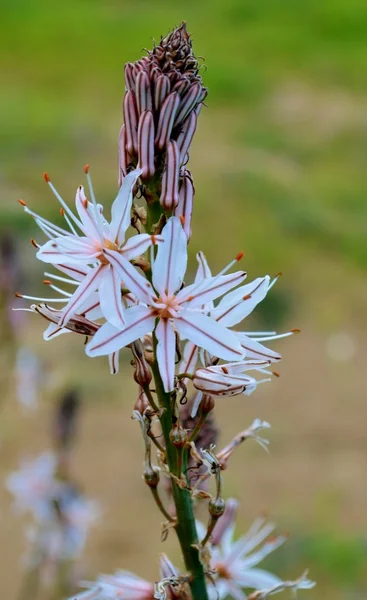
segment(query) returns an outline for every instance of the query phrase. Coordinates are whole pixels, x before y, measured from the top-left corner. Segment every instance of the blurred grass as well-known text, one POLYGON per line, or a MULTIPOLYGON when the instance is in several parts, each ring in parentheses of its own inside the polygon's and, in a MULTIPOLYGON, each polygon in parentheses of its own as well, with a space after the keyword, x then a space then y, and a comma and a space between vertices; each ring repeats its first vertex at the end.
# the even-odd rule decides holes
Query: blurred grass
MULTIPOLYGON (((367 5, 359 0, 291 1, 220 0, 186 1, 183 8, 173 2, 69 0, 57 4, 40 0, 2 0, 0 44, 2 92, 0 98, 1 159, 0 164, 0 229, 10 228, 24 239, 35 234, 34 223, 21 212, 16 202, 20 196, 51 219, 58 211, 40 175, 48 170, 63 196, 71 201, 85 162, 91 162, 97 195, 104 202, 113 198, 116 190, 116 138, 121 121, 122 69, 125 62, 137 59, 142 49, 183 19, 187 20, 197 54, 205 57, 203 76, 210 92, 193 147, 190 164, 196 179, 197 198, 194 227, 197 233, 190 244, 191 254, 203 248, 215 267, 221 266, 240 249, 245 249, 248 273, 285 271, 286 277, 258 312, 253 324, 292 326, 295 319, 311 332, 303 355, 307 373, 321 389, 314 410, 327 398, 337 398, 352 397, 343 375, 355 380, 355 399, 365 389, 362 366, 358 372, 351 367, 329 369, 331 374, 325 383, 325 358, 320 350, 324 372, 313 358, 325 340, 321 337, 343 328, 356 337, 367 324, 365 312, 367 252, 367 171, 364 166, 367 147, 366 33, 367 27, 367 5)), ((297 569, 306 561, 322 584, 311 597, 356 599, 364 597, 360 590, 365 576, 366 530, 348 533, 334 521, 335 536, 314 533, 310 538, 302 537, 302 517, 299 513, 294 527, 300 531, 298 550, 282 556, 297 569)), ((31 274, 37 267, 24 252, 24 264, 31 274)), ((337 451, 341 438, 336 433, 330 456, 337 451)), ((87 391, 96 397, 104 385, 87 391)), ((52 345, 55 362, 60 350, 52 345)), ((296 439, 289 439, 289 452, 296 439)), ((330 399, 329 412, 336 410, 330 399)), ((334 418, 333 427, 342 426, 334 418)))

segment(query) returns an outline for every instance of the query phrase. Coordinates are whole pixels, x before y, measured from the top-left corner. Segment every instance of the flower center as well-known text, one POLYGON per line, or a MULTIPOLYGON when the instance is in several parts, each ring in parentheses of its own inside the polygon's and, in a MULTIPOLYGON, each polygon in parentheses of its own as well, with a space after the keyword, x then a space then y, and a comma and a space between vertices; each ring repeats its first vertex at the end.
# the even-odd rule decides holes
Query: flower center
POLYGON ((176 318, 178 315, 180 309, 180 305, 175 295, 170 296, 162 295, 154 301, 153 305, 155 310, 155 314, 161 318, 167 319, 172 318, 176 318))
MULTIPOLYGON (((101 247, 101 249, 105 248, 109 250, 118 251, 119 251, 119 248, 117 244, 105 238, 103 242, 103 247, 101 247)), ((101 263, 106 265, 110 263, 109 262, 106 256, 105 256, 102 251, 98 256, 98 260, 99 259, 101 263)))
POLYGON ((218 577, 225 579, 231 579, 231 576, 229 571, 225 564, 221 563, 217 563, 215 566, 216 572, 217 570, 218 577))

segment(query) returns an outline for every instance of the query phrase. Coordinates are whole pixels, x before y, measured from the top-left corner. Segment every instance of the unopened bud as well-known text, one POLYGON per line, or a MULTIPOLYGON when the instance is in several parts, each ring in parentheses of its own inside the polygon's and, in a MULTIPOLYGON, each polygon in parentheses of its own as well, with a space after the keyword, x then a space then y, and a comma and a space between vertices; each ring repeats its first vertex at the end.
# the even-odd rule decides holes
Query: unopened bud
POLYGON ((140 70, 138 74, 137 74, 135 87, 138 111, 140 116, 144 111, 152 111, 152 99, 151 95, 150 82, 147 73, 144 71, 140 70))
POLYGON ((209 502, 209 506, 208 507, 210 515, 214 518, 218 518, 222 516, 225 510, 225 501, 220 497, 214 499, 209 502))
POLYGON ((151 466, 147 465, 144 471, 143 475, 145 482, 148 486, 152 488, 156 488, 158 485, 160 479, 159 470, 158 468, 151 466))
POLYGON ((187 238, 189 240, 191 236, 191 224, 193 207, 193 203, 195 191, 190 171, 185 169, 182 181, 179 192, 179 201, 175 209, 174 214, 183 220, 183 228, 187 238))
POLYGON ((137 154, 138 150, 138 138, 137 134, 138 122, 138 113, 135 96, 134 92, 128 91, 125 95, 123 105, 124 118, 126 131, 126 147, 129 154, 137 154))
POLYGON ((150 111, 146 111, 141 114, 139 121, 138 136, 139 165, 142 170, 141 177, 144 179, 152 177, 155 171, 154 158, 154 122, 153 115, 150 111))
POLYGON ((218 545, 220 544, 225 533, 229 528, 231 528, 235 520, 238 508, 238 503, 235 499, 231 498, 227 500, 224 512, 223 514, 215 526, 212 536, 211 540, 213 545, 218 545))
POLYGON ((169 436, 170 438, 171 443, 177 448, 183 448, 185 445, 188 439, 186 430, 179 426, 175 426, 171 431, 169 436))
POLYGON ((167 148, 165 170, 162 179, 162 189, 160 199, 160 203, 165 210, 171 210, 176 207, 179 201, 179 192, 178 188, 179 178, 179 153, 177 143, 173 141, 169 141, 167 148))
POLYGON ((208 414, 214 409, 215 405, 215 401, 213 397, 209 395, 204 394, 200 404, 199 413, 204 416, 208 414))
POLYGON ((159 150, 165 148, 170 138, 171 133, 176 115, 180 102, 179 96, 175 91, 166 98, 160 110, 160 113, 157 131, 156 140, 156 144, 159 150))
POLYGON ((132 351, 134 356, 135 362, 134 380, 142 387, 149 386, 152 379, 151 371, 147 362, 144 355, 144 347, 140 341, 135 341, 131 346, 132 351))

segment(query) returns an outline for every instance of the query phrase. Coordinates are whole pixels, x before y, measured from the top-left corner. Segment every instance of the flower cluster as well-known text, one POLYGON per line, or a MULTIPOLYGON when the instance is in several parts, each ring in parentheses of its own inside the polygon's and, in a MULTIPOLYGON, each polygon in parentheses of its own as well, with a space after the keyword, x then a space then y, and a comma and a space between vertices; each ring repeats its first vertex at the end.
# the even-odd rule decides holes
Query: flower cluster
MULTIPOLYGON (((33 241, 39 261, 53 265, 61 274, 46 272, 44 283, 56 293, 56 297, 19 296, 37 302, 29 308, 50 322, 43 336, 47 341, 63 333, 77 333, 87 337, 86 354, 91 357, 108 356, 112 373, 117 373, 119 352, 126 347, 132 352, 133 377, 139 388, 133 416, 140 423, 145 451, 144 480, 165 520, 162 527, 162 538, 174 527, 180 540, 186 571, 180 574, 165 555, 161 556, 161 579, 153 585, 123 570, 112 576, 102 575, 76 598, 80 600, 140 600, 185 598, 195 600, 226 599, 245 600, 245 589, 253 589, 263 597, 286 588, 300 589, 312 586, 303 577, 298 582, 284 582, 276 576, 257 568, 257 564, 284 541, 284 537, 268 538, 274 528, 258 518, 245 536, 233 540, 234 522, 237 502, 223 499, 222 472, 235 448, 243 441, 252 437, 266 450, 268 442, 257 433, 270 425, 258 418, 218 454, 213 453, 217 429, 212 419, 206 420, 217 398, 251 394, 260 384, 272 380, 273 364, 281 359, 280 353, 263 345, 269 341, 289 336, 299 330, 283 333, 243 331, 241 324, 267 295, 279 278, 265 275, 245 284, 246 271, 233 269, 243 257, 242 251, 218 273, 213 276, 203 252, 197 254, 198 267, 193 283, 186 282, 194 191, 192 176, 186 167, 199 112, 207 92, 202 83, 197 59, 193 56, 190 37, 184 23, 134 64, 127 64, 125 70, 124 124, 119 137, 119 190, 108 218, 95 196, 88 164, 85 168, 90 200, 81 185, 77 188, 74 212, 63 199, 45 173, 44 179, 60 204, 65 227, 52 223, 30 210, 24 201, 20 201, 25 211, 31 215, 48 239, 43 245, 33 241), (209 521, 206 527, 195 522, 194 507, 198 500, 208 500, 209 521), (162 475, 174 504, 167 510, 160 494, 162 475), (215 483, 215 494, 200 485, 212 476, 215 483), (183 408, 191 387, 196 395, 190 401, 190 410, 183 408), (152 461, 152 446, 156 448, 156 466, 152 461), (139 233, 129 236, 130 225, 139 233)), ((73 516, 84 512, 75 505, 75 499, 48 487, 52 477, 40 486, 40 497, 55 505, 63 517, 63 556, 82 546, 83 535, 74 535, 73 516)), ((48 553, 60 547, 60 541, 53 538, 48 553)))

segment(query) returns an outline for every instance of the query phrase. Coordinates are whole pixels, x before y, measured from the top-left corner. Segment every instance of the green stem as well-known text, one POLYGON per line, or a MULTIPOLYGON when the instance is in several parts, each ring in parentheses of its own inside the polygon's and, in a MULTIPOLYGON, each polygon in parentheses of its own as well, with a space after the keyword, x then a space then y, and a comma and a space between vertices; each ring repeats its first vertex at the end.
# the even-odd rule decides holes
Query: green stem
MULTIPOLYGON (((199 553, 197 546, 199 542, 196 529, 192 498, 189 490, 181 488, 172 477, 172 490, 176 511, 177 520, 176 531, 180 544, 186 568, 191 573, 190 586, 193 600, 208 600, 203 566, 200 560, 199 553)), ((177 470, 178 463, 177 458, 177 450, 170 440, 170 432, 172 428, 172 420, 171 397, 170 393, 165 393, 159 370, 157 361, 155 359, 152 369, 155 381, 156 392, 162 412, 160 418, 162 430, 166 446, 166 453, 168 466, 171 474, 175 477, 181 477, 177 470)), ((154 344, 156 347, 156 340, 154 337, 154 344)))

